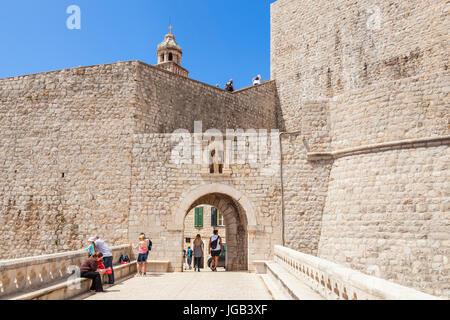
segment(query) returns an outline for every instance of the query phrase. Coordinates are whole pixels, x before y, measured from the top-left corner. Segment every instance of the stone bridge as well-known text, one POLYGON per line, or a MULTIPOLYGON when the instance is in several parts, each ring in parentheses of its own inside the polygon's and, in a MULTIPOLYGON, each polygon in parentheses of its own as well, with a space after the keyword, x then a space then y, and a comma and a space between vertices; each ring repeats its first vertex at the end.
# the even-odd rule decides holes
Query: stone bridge
MULTIPOLYGON (((89 292, 90 280, 78 278, 73 272, 86 257, 85 251, 68 252, 13 260, 0 261, 0 300, 65 300, 69 299, 110 300, 289 300, 431 300, 440 298, 383 279, 368 275, 334 263, 281 246, 274 246, 274 260, 254 261, 255 272, 219 272, 215 273, 204 270, 200 273, 191 271, 181 272, 169 272, 169 261, 149 261, 149 275, 145 277, 134 277, 136 270, 136 260, 126 265, 115 265, 116 285, 107 287, 105 293, 95 294, 89 292)), ((118 257, 124 253, 134 258, 131 246, 123 245, 112 248, 114 261, 118 263, 118 257)))

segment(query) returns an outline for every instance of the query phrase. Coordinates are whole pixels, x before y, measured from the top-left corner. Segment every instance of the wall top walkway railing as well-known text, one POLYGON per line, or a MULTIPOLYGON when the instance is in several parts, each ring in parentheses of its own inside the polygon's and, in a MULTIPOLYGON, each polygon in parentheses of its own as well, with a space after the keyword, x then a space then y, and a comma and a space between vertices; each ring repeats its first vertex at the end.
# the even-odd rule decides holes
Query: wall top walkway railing
POLYGON ((314 256, 309 255, 281 246, 275 246, 275 261, 286 268, 293 274, 317 292, 327 299, 334 300, 338 299, 349 300, 436 300, 440 298, 376 277, 367 275, 360 272, 314 256))
MULTIPOLYGON (((75 251, 65 252, 39 256, 30 257, 8 260, 0 260, 0 299, 13 295, 41 288, 67 279, 71 274, 73 267, 79 267, 87 257, 87 250, 79 250, 75 251)), ((131 257, 132 253, 132 249, 130 245, 122 245, 109 248, 114 257, 114 261, 118 260, 119 256, 125 253, 131 257)))

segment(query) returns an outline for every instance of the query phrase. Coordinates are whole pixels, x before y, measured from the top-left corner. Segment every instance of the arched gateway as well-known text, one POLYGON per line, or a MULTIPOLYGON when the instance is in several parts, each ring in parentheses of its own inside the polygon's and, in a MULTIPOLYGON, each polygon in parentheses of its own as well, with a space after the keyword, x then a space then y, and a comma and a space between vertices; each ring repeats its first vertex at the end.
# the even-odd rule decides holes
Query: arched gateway
MULTIPOLYGON (((182 196, 182 199, 176 211, 174 225, 178 226, 178 230, 184 230, 184 220, 189 211, 200 205, 210 205, 215 207, 224 215, 226 228, 227 248, 227 252, 226 267, 227 271, 239 271, 248 270, 249 266, 249 245, 252 241, 249 237, 253 230, 257 230, 257 215, 254 207, 243 193, 230 186, 221 184, 208 184, 194 188, 182 196)), ((180 245, 180 251, 183 246, 182 239, 180 245)), ((207 244, 205 240, 206 248, 207 244)))

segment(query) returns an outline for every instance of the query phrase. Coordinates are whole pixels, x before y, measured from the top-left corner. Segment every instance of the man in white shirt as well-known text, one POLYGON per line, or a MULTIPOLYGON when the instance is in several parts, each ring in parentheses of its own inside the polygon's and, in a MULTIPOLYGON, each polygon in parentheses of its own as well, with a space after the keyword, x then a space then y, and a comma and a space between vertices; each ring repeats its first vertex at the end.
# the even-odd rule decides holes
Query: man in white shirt
POLYGON ((221 254, 222 243, 222 239, 218 234, 218 230, 214 230, 213 235, 210 239, 209 244, 209 253, 212 257, 211 270, 215 272, 217 271, 218 263, 220 254, 221 254))
POLYGON ((108 275, 108 283, 110 284, 114 284, 114 280, 113 261, 113 256, 109 248, 104 241, 97 236, 95 238, 95 242, 96 250, 97 252, 101 252, 103 255, 103 265, 104 265, 106 269, 111 268, 112 273, 108 275))
POLYGON ((253 85, 260 85, 261 83, 261 75, 256 76, 258 77, 253 78, 253 85))

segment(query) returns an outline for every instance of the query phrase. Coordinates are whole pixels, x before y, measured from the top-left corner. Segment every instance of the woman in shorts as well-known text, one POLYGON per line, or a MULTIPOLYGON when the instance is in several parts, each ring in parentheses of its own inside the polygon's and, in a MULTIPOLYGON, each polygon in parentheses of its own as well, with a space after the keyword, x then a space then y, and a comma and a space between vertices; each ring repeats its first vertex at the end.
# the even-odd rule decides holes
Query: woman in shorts
POLYGON ((148 255, 147 256, 148 247, 148 243, 145 239, 145 235, 141 235, 139 238, 139 242, 137 246, 134 247, 140 251, 138 251, 137 268, 137 275, 135 276, 144 276, 144 271, 143 273, 144 268, 148 255))

